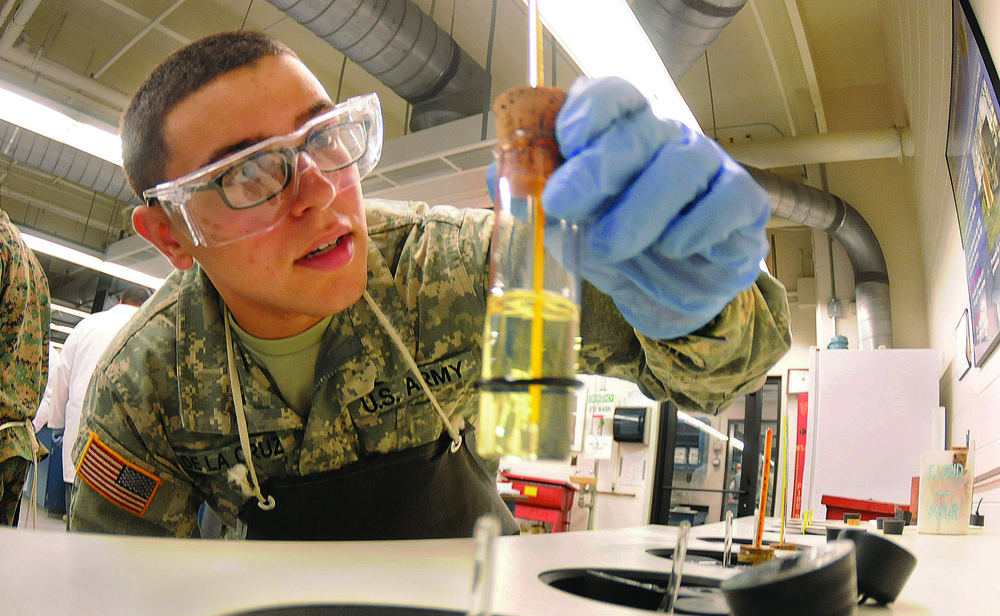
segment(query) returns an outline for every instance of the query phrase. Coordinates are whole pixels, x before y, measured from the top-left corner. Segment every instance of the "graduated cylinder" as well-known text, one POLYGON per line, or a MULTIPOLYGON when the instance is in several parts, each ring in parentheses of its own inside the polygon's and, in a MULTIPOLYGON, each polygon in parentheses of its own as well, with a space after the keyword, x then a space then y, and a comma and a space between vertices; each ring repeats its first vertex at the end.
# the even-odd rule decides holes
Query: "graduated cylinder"
POLYGON ((491 287, 488 297, 483 352, 480 413, 477 438, 479 454, 490 459, 506 456, 529 460, 566 458, 569 454, 573 414, 580 383, 576 377, 579 336, 579 284, 576 271, 577 235, 575 227, 563 221, 545 219, 540 198, 546 180, 561 160, 554 137, 554 119, 564 97, 563 91, 545 88, 517 88, 502 95, 494 105, 498 126, 498 145, 495 151, 498 168, 494 234, 491 258, 491 287))

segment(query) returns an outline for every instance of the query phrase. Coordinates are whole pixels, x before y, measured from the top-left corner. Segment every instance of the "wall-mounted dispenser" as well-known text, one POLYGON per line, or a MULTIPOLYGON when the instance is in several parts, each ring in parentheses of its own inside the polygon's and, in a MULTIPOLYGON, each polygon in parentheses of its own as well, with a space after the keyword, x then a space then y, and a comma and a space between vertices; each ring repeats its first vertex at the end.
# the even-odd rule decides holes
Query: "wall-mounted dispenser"
POLYGON ((613 423, 613 437, 615 441, 622 442, 640 443, 647 444, 646 418, 648 409, 644 407, 619 407, 614 410, 613 423))

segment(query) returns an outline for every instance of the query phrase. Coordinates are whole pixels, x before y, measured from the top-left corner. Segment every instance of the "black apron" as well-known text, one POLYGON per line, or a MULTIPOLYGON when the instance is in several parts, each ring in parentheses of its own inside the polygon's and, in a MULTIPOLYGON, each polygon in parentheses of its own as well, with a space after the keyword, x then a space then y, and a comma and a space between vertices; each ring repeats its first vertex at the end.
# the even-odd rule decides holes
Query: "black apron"
POLYGON ((388 540, 471 537, 476 520, 485 513, 492 513, 499 518, 503 535, 518 534, 518 525, 497 491, 494 479, 489 476, 465 443, 455 452, 450 451, 452 440, 446 431, 438 440, 415 448, 394 452, 331 471, 306 476, 268 479, 261 486, 262 495, 274 497, 275 507, 268 511, 260 509, 255 499, 245 504, 238 516, 247 526, 246 539, 281 540, 388 540))

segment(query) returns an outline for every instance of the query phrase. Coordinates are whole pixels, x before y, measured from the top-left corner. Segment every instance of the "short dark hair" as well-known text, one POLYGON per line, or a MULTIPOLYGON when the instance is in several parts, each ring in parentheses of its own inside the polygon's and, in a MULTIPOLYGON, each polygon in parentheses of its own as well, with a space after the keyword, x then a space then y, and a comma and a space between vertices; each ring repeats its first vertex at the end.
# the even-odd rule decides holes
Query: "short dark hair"
POLYGON ((134 306, 140 306, 149 298, 151 294, 150 290, 144 287, 136 286, 129 286, 120 293, 118 299, 119 303, 134 306))
POLYGON ((165 168, 169 154, 163 134, 164 119, 174 106, 218 76, 254 63, 263 57, 285 54, 298 57, 287 45, 260 31, 234 31, 213 34, 193 42, 174 52, 153 70, 136 92, 122 118, 121 133, 123 148, 123 166, 130 186, 140 199, 142 191, 165 181, 165 168))

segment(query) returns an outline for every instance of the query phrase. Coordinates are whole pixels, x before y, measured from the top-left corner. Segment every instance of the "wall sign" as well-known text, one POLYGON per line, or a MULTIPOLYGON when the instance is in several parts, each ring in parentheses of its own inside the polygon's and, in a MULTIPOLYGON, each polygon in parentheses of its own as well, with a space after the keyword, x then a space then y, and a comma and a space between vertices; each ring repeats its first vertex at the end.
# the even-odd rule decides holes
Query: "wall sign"
POLYGON ((787 394, 799 394, 808 393, 809 389, 809 369, 789 369, 787 381, 787 394))
POLYGON ((917 519, 918 532, 922 534, 967 534, 969 528, 973 488, 974 466, 974 453, 966 448, 952 450, 923 452, 920 456, 919 501, 917 519))

